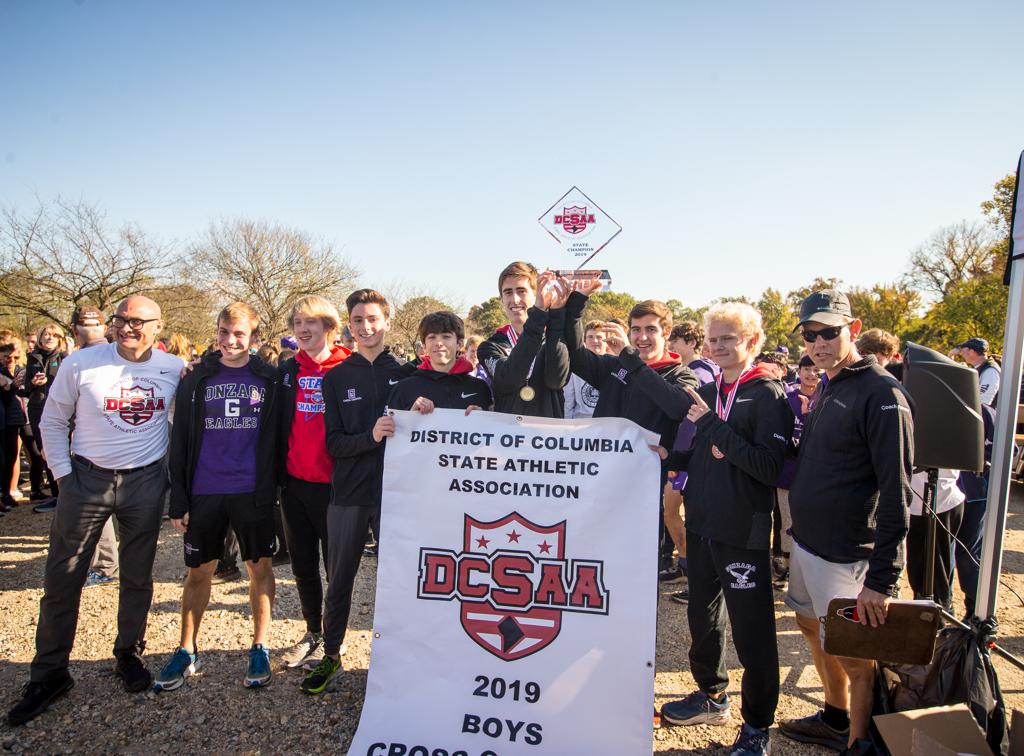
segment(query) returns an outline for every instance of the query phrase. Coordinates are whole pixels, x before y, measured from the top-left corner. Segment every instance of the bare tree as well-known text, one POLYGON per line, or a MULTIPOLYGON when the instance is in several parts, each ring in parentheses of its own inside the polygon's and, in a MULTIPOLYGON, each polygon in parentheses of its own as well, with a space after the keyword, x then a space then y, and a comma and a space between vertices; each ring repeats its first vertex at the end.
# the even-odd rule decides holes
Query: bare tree
POLYGON ((172 252, 149 241, 139 228, 128 224, 115 231, 107 225, 105 214, 96 207, 82 202, 69 202, 59 198, 50 206, 41 203, 35 212, 21 214, 10 208, 4 209, 0 223, 0 306, 8 316, 68 323, 72 309, 87 302, 109 313, 119 300, 130 294, 146 292, 159 288, 176 261, 172 252))
POLYGON ((905 275, 905 282, 916 287, 929 297, 941 299, 953 285, 976 276, 992 272, 998 256, 994 249, 991 231, 982 224, 963 222, 943 228, 936 232, 913 252, 910 259, 910 269, 905 275))
POLYGON ((261 330, 265 338, 273 339, 288 330, 288 310, 295 299, 308 294, 318 294, 339 305, 354 284, 358 271, 327 243, 313 239, 303 231, 265 222, 237 219, 212 225, 204 238, 194 246, 191 262, 193 275, 214 294, 217 300, 242 300, 253 306, 261 317, 261 330))

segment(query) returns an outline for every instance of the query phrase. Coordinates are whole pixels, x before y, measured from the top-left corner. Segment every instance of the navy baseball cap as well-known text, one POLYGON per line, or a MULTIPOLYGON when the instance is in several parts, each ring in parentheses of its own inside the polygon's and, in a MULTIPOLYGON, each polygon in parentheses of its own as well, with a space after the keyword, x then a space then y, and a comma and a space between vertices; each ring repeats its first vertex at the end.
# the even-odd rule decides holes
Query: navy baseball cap
POLYGON ((280 343, 282 348, 288 348, 297 350, 297 343, 296 339, 292 336, 286 336, 281 338, 280 343))
POLYGON ((814 322, 829 326, 845 325, 853 320, 850 302, 846 295, 835 289, 826 289, 814 292, 804 299, 801 304, 798 324, 793 330, 795 331, 807 322, 814 322))
POLYGON ((968 348, 980 353, 986 353, 989 348, 989 343, 985 339, 978 337, 973 337, 960 344, 958 344, 956 348, 968 348))

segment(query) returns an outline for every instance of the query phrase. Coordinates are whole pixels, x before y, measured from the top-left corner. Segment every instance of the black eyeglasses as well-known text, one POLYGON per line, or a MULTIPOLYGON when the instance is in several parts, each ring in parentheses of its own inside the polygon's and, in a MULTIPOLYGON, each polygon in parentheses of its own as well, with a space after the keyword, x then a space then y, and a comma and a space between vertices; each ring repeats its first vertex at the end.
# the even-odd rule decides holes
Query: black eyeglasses
POLYGON ((804 341, 810 343, 815 342, 818 338, 822 338, 827 341, 831 341, 838 337, 846 326, 846 324, 814 331, 804 330, 800 333, 804 341))
POLYGON ((126 324, 128 324, 132 330, 141 330, 145 324, 158 321, 159 318, 146 319, 134 318, 124 318, 120 316, 113 316, 110 322, 115 329, 120 329, 126 324))

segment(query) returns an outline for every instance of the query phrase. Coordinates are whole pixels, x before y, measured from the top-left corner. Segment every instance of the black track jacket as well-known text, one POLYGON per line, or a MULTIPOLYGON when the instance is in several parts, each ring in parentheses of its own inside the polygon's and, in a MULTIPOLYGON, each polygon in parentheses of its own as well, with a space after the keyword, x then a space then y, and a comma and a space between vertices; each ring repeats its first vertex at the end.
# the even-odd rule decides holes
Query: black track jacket
POLYGON ((394 387, 415 369, 412 365, 398 359, 386 348, 372 363, 356 351, 325 375, 322 386, 325 403, 325 433, 328 452, 335 459, 332 480, 332 504, 342 506, 371 506, 380 504, 385 444, 374 441, 372 430, 378 418, 383 415, 387 399, 394 387))
POLYGON ((429 398, 437 408, 467 409, 472 404, 488 410, 492 404, 491 392, 485 381, 472 375, 473 366, 464 358, 460 358, 448 373, 438 371, 431 369, 429 360, 425 360, 411 375, 398 383, 391 392, 387 402, 388 409, 409 410, 419 396, 429 398))
POLYGON ((726 421, 720 420, 715 410, 719 389, 715 382, 702 385, 697 392, 712 410, 696 421, 696 434, 692 451, 670 453, 668 469, 686 469, 688 476, 684 496, 687 530, 720 543, 743 549, 768 549, 770 545, 775 482, 782 468, 794 420, 781 381, 757 373, 731 390, 738 392, 726 421), (717 459, 712 452, 713 445, 725 458, 717 459))
POLYGON ((796 473, 790 492, 793 539, 807 550, 828 561, 842 563, 869 560, 865 586, 881 593, 892 594, 903 566, 902 543, 908 531, 913 451, 913 421, 910 401, 901 385, 870 356, 840 371, 825 387, 805 424, 798 453, 796 473))
POLYGON ((679 426, 692 402, 685 391, 685 387, 696 389, 700 383, 696 374, 677 360, 652 368, 645 363, 634 348, 626 347, 619 356, 597 355, 585 347, 581 317, 588 298, 574 291, 565 307, 566 319, 564 338, 570 358, 571 371, 600 391, 593 417, 622 417, 633 421, 642 427, 659 434, 661 446, 671 449, 679 426))
MULTIPOLYGON (((202 440, 206 404, 201 395, 208 379, 220 372, 220 351, 214 351, 207 354, 180 382, 176 392, 172 430, 170 435, 169 454, 170 501, 168 515, 179 520, 190 508, 190 492, 202 440)), ((257 444, 257 473, 256 500, 271 505, 276 498, 277 480, 277 461, 280 426, 278 416, 281 395, 277 369, 251 356, 248 364, 254 374, 264 379, 266 384, 263 404, 261 408, 257 444)))
POLYGON ((569 379, 569 358, 564 344, 557 336, 564 328, 564 309, 546 311, 533 307, 528 310, 528 317, 514 349, 504 329, 500 329, 478 347, 478 360, 490 378, 495 411, 520 415, 527 415, 561 419, 564 415, 564 395, 562 390, 569 379), (535 397, 527 402, 520 395, 520 390, 527 385, 534 389, 535 397), (549 330, 549 337, 545 340, 545 329, 549 330))

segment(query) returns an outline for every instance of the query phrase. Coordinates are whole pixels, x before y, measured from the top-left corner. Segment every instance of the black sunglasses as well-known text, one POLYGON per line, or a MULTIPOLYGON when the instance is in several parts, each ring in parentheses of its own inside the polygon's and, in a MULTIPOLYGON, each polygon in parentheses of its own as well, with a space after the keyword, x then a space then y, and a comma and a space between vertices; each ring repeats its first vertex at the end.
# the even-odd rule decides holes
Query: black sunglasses
POLYGON ((846 326, 846 324, 814 331, 804 330, 800 333, 804 341, 810 343, 815 342, 818 338, 822 338, 827 341, 831 341, 838 337, 846 326))

